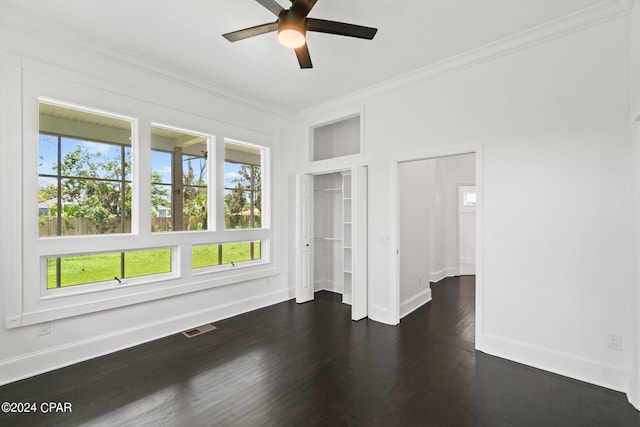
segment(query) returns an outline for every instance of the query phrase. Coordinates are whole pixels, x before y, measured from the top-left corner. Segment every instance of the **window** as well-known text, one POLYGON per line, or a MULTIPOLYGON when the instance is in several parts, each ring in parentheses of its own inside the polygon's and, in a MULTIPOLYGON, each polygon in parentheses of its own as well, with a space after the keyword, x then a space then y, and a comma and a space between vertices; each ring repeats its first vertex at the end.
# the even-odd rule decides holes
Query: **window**
POLYGON ((153 125, 152 130, 152 173, 151 177, 152 227, 152 232, 194 230, 208 230, 208 163, 209 141, 206 136, 194 134, 153 125))
POLYGON ((262 149, 251 145, 228 141, 225 144, 225 178, 224 182, 225 222, 225 229, 262 228, 262 170, 263 156, 262 149))
POLYGON ((126 120, 40 102, 40 129, 38 149, 38 174, 39 178, 38 201, 38 224, 40 237, 121 233, 129 233, 131 229, 131 134, 132 123, 126 120))
POLYGON ((49 258, 47 260, 47 289, 112 281, 122 285, 123 279, 171 272, 171 248, 118 252, 49 258))
POLYGON ((198 245, 193 247, 192 252, 192 269, 222 265, 229 265, 236 266, 234 264, 261 259, 261 241, 252 241, 250 242, 238 242, 221 244, 207 245, 198 245))
MULTIPOLYGON (((20 192, 13 190, 6 195, 12 227, 8 239, 22 249, 7 266, 12 278, 4 283, 7 299, 6 321, 10 328, 39 323, 265 277, 278 273, 270 258, 273 234, 268 221, 268 181, 269 147, 230 140, 216 146, 215 130, 221 123, 203 116, 52 77, 42 78, 33 70, 25 75, 24 91, 13 99, 22 109, 18 119, 13 116, 6 118, 11 134, 24 136, 9 141, 8 161, 22 171, 20 192), (241 191, 244 201, 236 228, 225 228, 225 165, 236 174, 231 190, 241 191), (82 100, 95 100, 100 109, 41 97, 41 93, 70 93, 82 100), (192 125, 203 132, 174 127, 174 123, 192 125), (153 117, 174 122, 170 125, 159 125, 151 121, 153 117)), ((225 132, 247 135, 244 128, 224 124, 225 132)), ((272 138, 256 134, 261 140, 268 141, 272 138)))

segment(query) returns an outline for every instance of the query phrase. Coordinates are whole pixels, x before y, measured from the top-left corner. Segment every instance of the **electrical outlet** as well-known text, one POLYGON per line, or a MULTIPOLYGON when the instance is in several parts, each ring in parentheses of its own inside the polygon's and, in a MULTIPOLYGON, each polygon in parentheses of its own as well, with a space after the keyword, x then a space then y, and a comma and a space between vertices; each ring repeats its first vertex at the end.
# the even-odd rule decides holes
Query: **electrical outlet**
POLYGON ((422 275, 419 275, 418 278, 418 284, 421 285, 422 285, 422 275))
POLYGON ((611 334, 612 333, 608 334, 608 348, 614 350, 618 351, 622 351, 622 337, 621 335, 611 334))
POLYGON ((50 334, 51 330, 51 327, 50 322, 44 322, 46 323, 42 323, 38 324, 37 329, 37 335, 40 336, 50 334))

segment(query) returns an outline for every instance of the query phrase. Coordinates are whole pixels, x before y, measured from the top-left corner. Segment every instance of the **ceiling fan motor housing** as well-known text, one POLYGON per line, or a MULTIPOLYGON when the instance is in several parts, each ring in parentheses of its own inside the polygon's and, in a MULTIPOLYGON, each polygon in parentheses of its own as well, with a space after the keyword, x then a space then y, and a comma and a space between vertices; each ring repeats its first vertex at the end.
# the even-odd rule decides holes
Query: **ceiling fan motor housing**
POLYGON ((278 33, 279 33, 285 30, 293 30, 298 32, 304 36, 306 36, 306 18, 298 14, 291 10, 283 10, 278 17, 278 33))

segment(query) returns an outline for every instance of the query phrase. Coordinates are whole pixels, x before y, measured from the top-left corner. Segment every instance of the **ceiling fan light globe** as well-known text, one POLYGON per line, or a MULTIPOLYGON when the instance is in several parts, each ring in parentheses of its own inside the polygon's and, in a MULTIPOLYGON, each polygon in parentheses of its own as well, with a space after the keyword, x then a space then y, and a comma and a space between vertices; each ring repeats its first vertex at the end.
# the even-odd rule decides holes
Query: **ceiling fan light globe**
POLYGON ((278 39, 281 44, 286 47, 294 49, 303 46, 306 42, 304 34, 294 29, 283 29, 278 32, 278 39))

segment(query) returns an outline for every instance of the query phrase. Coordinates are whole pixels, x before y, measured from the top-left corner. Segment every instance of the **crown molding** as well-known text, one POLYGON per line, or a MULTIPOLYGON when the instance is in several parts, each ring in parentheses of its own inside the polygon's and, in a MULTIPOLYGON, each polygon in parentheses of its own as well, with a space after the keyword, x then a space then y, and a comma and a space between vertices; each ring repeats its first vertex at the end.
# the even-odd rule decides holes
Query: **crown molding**
POLYGON ((300 111, 289 110, 239 91, 232 90, 186 70, 173 67, 161 62, 109 44, 103 40, 99 40, 66 30, 51 31, 48 25, 30 15, 28 19, 23 19, 25 13, 16 8, 4 14, 3 24, 43 37, 52 38, 91 54, 140 72, 146 73, 226 100, 274 115, 285 120, 306 119, 329 108, 356 102, 361 103, 366 99, 377 95, 432 79, 542 43, 631 13, 636 0, 605 0, 600 3, 502 39, 459 54, 382 82, 300 111))
POLYGON ((622 9, 626 11, 626 13, 630 13, 632 11, 634 4, 635 0, 616 0, 619 5, 622 9))
POLYGON ((587 28, 627 15, 631 12, 635 0, 606 0, 592 6, 499 40, 462 53, 366 88, 301 111, 296 116, 297 120, 309 119, 316 115, 321 114, 328 109, 336 108, 342 105, 357 103, 362 104, 365 100, 378 95, 440 77, 444 75, 519 51, 566 35, 587 28))
POLYGON ((25 20, 24 12, 14 8, 1 19, 3 25, 18 31, 22 31, 39 37, 56 40, 75 49, 79 49, 88 54, 99 57, 132 70, 152 75, 157 78, 179 84, 187 88, 194 89, 225 100, 271 114, 283 119, 290 120, 295 117, 295 112, 281 107, 239 91, 233 90, 194 74, 187 70, 170 66, 165 63, 150 58, 120 47, 116 47, 103 40, 99 40, 67 29, 62 30, 58 27, 53 31, 41 18, 31 15, 25 20))

